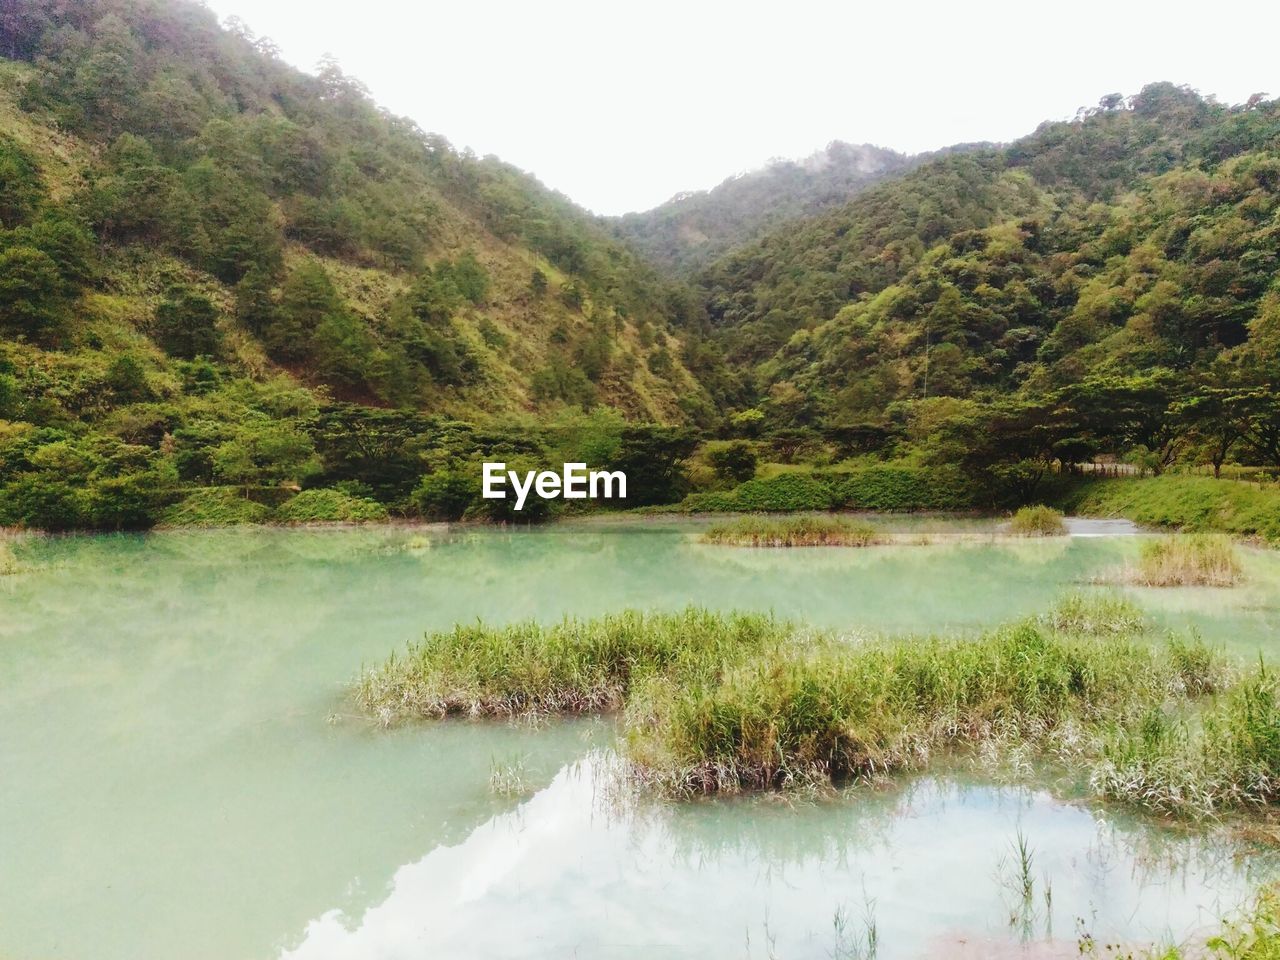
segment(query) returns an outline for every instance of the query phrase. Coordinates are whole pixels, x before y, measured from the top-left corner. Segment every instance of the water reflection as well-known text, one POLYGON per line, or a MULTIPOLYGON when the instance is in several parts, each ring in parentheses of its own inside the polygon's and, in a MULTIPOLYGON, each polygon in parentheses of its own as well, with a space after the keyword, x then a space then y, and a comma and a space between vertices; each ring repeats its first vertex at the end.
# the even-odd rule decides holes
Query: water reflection
POLYGON ((841 801, 789 808, 761 799, 684 805, 618 804, 593 762, 562 769, 548 788, 514 811, 496 816, 458 844, 443 846, 396 871, 387 897, 357 916, 334 908, 308 924, 299 943, 281 954, 283 960, 315 958, 499 957, 752 956, 751 939, 786 957, 830 957, 859 911, 872 910, 882 958, 928 956, 939 943, 969 941, 997 944, 1036 940, 1072 946, 1083 932, 1110 942, 1180 941, 1246 901, 1264 868, 1249 865, 1221 838, 1164 835, 1129 819, 1110 820, 1036 791, 925 777, 886 791, 857 790, 841 801), (1017 830, 1028 839, 1035 889, 1052 891, 1012 908, 1004 878, 1017 830))

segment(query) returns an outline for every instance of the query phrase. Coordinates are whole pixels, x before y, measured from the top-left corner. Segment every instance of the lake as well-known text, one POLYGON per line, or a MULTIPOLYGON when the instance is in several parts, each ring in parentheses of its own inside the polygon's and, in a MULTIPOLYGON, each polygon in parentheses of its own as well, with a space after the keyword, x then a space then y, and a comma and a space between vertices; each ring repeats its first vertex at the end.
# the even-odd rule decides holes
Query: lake
MULTIPOLYGON (((612 724, 606 719, 529 725, 459 722, 384 730, 353 714, 345 689, 357 672, 430 629, 479 618, 493 622, 699 605, 773 612, 853 633, 971 631, 1043 610, 1066 590, 1088 590, 1137 551, 1137 536, 1085 535, 1041 541, 990 540, 987 521, 885 520, 933 539, 931 546, 766 551, 698 545, 692 520, 576 522, 529 530, 478 528, 264 529, 22 539, 14 547, 27 571, 0 580, 0 958, 38 958, 565 957, 850 957, 874 927, 880 957, 987 956, 1012 947, 1042 956, 1075 955, 1079 936, 1126 943, 1185 937, 1241 903, 1274 865, 1221 837, 1178 831, 1031 789, 936 773, 818 803, 753 798, 671 805, 619 793, 611 773, 612 724), (1019 832, 1033 851, 1034 902, 1014 897, 1009 875, 1019 832), (517 789, 494 791, 491 774, 518 768, 517 789)), ((1243 657, 1276 655, 1280 623, 1280 560, 1274 552, 1246 551, 1247 583, 1235 589, 1126 589, 1162 628, 1196 631, 1243 657)), ((1082 525, 1078 534, 1127 532, 1082 525)))

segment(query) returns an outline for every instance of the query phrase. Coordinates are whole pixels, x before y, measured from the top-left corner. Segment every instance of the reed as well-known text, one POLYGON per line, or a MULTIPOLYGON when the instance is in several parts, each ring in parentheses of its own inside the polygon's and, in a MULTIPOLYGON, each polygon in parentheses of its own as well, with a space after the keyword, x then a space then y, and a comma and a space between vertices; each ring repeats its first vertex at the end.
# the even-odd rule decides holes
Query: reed
POLYGON ((733 792, 862 779, 922 766, 940 749, 969 745, 1050 747, 1086 732, 1134 722, 1151 705, 1174 699, 1183 702, 1214 686, 1218 660, 1206 652, 1202 661, 1181 659, 1126 637, 1070 638, 1027 622, 1002 628, 975 639, 923 639, 849 646, 831 641, 766 649, 726 671, 718 684, 649 683, 636 688, 627 706, 628 750, 642 779, 672 795, 733 792), (1186 680, 1183 669, 1200 661, 1207 664, 1206 675, 1186 680))
POLYGON ((2 540, 0 540, 0 576, 5 576, 17 574, 21 571, 22 567, 11 546, 2 540))
POLYGON ((1130 600, 1117 594, 1088 594, 1076 592, 1062 597, 1039 621, 1059 632, 1084 636, 1121 635, 1139 633, 1144 628, 1144 617, 1139 607, 1130 600))
POLYGON ((1022 507, 1016 511, 1009 523, 1009 533, 1018 536, 1062 536, 1068 533, 1061 511, 1042 505, 1022 507))
POLYGON ((1125 577, 1129 582, 1145 586, 1232 586, 1242 578, 1242 569, 1237 552, 1229 537, 1219 534, 1191 534, 1163 537, 1144 542, 1137 564, 1127 569, 1125 577))
POLYGON ((363 673, 355 695, 360 706, 386 723, 459 714, 468 716, 599 712, 618 708, 633 682, 656 673, 691 679, 711 676, 749 651, 791 635, 791 629, 768 616, 744 614, 722 615, 691 609, 675 614, 643 614, 631 611, 589 620, 567 619, 548 627, 530 621, 496 628, 482 623, 455 626, 449 630, 431 633, 401 656, 393 656, 384 664, 363 673))
POLYGON ((808 514, 784 517, 750 516, 711 525, 702 533, 701 542, 722 545, 761 547, 793 547, 838 546, 863 547, 891 541, 879 528, 870 523, 837 516, 808 514))
POLYGON ((1116 597, 1067 598, 1048 614, 970 637, 915 637, 869 640, 800 629, 767 616, 691 610, 667 614, 627 613, 555 624, 465 625, 438 632, 360 676, 354 693, 365 711, 384 723, 451 716, 524 716, 621 710, 625 765, 635 781, 670 796, 797 788, 816 789, 922 767, 937 755, 974 748, 985 760, 1038 754, 1078 773, 1100 795, 1161 813, 1196 817, 1280 803, 1280 683, 1265 664, 1243 675, 1195 635, 1151 642, 1135 609, 1116 597))

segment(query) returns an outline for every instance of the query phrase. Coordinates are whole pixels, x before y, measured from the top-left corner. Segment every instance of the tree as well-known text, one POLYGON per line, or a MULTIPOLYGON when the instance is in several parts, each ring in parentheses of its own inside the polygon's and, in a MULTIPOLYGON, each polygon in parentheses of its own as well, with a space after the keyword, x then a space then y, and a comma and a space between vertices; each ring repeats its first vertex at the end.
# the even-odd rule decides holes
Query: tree
POLYGON ((13 332, 39 336, 62 318, 65 304, 63 280, 57 265, 46 253, 28 246, 14 246, 0 252, 0 326, 13 332))
POLYGON ((290 481, 299 481, 316 472, 320 466, 311 438, 288 422, 269 421, 264 418, 250 421, 240 426, 232 438, 220 444, 213 450, 211 459, 214 476, 226 482, 244 486, 278 484, 290 481))
POLYGON ((9 138, 4 137, 0 139, 0 227, 11 228, 25 222, 32 214, 43 197, 44 192, 37 167, 30 155, 9 138))
POLYGON ((176 287, 169 291, 168 297, 156 308, 156 340, 168 354, 185 359, 193 359, 198 356, 212 356, 218 352, 220 336, 216 326, 219 312, 215 304, 204 295, 190 288, 176 287))
POLYGON ((709 447, 706 453, 707 460, 718 480, 735 485, 754 478, 758 463, 758 458, 754 444, 740 439, 719 445, 709 447))

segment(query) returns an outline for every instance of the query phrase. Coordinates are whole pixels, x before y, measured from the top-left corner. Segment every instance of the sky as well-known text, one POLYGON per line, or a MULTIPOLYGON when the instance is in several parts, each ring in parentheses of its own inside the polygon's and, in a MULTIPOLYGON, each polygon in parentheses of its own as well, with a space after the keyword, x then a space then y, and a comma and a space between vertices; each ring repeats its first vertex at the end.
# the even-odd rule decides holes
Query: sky
POLYGON ((378 103, 461 146, 511 162, 596 213, 611 215, 654 207, 681 191, 703 189, 778 157, 802 158, 835 139, 871 143, 911 153, 969 141, 1008 141, 1030 132, 1043 120, 1068 118, 1109 92, 1133 93, 1152 80, 1171 80, 1236 104, 1257 91, 1280 95, 1274 45, 1280 26, 1280 3, 1223 1, 1184 7, 1178 0, 1023 2, 784 2, 493 0, 205 0, 220 17, 239 16, 255 34, 273 39, 286 61, 310 72, 326 53, 367 86, 378 103))

